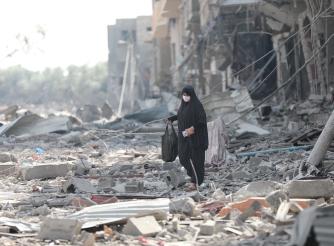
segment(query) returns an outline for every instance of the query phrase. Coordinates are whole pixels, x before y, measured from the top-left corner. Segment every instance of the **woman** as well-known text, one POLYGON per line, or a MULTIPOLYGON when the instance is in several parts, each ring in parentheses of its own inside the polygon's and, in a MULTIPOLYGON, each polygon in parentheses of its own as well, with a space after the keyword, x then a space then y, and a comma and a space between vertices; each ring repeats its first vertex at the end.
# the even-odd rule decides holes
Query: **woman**
POLYGON ((178 152, 181 165, 187 170, 187 174, 191 177, 191 183, 188 190, 195 190, 197 186, 202 185, 204 178, 204 170, 205 152, 208 147, 208 136, 206 115, 203 106, 196 95, 193 87, 187 84, 182 91, 182 96, 181 105, 176 116, 171 117, 168 119, 172 122, 176 120, 178 121, 178 152))

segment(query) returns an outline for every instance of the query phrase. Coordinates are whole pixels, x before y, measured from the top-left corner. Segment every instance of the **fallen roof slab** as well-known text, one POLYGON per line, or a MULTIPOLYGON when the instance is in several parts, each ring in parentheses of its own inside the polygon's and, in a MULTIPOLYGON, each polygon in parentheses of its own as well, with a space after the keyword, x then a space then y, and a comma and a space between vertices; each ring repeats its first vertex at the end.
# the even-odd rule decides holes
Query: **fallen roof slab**
POLYGON ((6 125, 5 125, 0 128, 0 136, 4 135, 9 136, 34 136, 41 135, 49 133, 65 133, 71 131, 72 124, 70 118, 66 116, 51 117, 46 119, 39 116, 35 114, 31 114, 27 115, 23 115, 14 121, 6 125))

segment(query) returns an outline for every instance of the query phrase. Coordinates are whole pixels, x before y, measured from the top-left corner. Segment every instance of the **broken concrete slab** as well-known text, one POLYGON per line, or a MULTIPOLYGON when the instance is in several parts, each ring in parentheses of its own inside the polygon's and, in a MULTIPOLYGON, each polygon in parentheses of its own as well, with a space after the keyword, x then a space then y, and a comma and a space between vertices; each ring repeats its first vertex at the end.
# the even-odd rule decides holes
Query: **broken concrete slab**
POLYGON ((215 232, 216 222, 212 220, 209 220, 200 225, 200 234, 203 235, 208 236, 212 236, 215 232))
POLYGON ((66 240, 71 241, 73 240, 80 234, 82 223, 77 220, 67 219, 61 219, 45 218, 41 226, 41 229, 38 235, 39 238, 43 240, 66 240))
POLYGON ((162 231, 161 227, 153 216, 144 216, 146 217, 136 218, 130 218, 124 228, 123 231, 124 234, 135 236, 154 236, 158 234, 158 233, 162 231))
POLYGON ((194 216, 196 211, 196 206, 195 202, 192 198, 186 197, 182 198, 177 198, 172 200, 169 205, 169 212, 173 214, 182 213, 189 216, 194 216))
POLYGON ((322 198, 320 197, 328 198, 332 197, 334 194, 334 182, 328 179, 318 179, 316 180, 297 180, 291 181, 287 184, 284 186, 284 190, 287 192, 290 198, 322 198))
POLYGON ((97 189, 88 181, 89 180, 72 177, 72 178, 65 182, 62 188, 63 193, 64 192, 71 193, 97 193, 97 189))
POLYGON ((249 197, 264 197, 271 193, 272 192, 278 190, 282 188, 282 184, 276 182, 268 181, 257 181, 249 184, 243 187, 234 194, 234 197, 239 200, 248 198, 249 197))
POLYGON ((34 136, 46 134, 51 133, 65 133, 71 130, 72 126, 71 118, 63 116, 55 117, 51 117, 46 119, 39 116, 35 114, 27 114, 29 115, 24 115, 20 117, 14 121, 8 124, 1 127, 0 130, 0 136, 4 135, 9 136, 34 136))
POLYGON ((46 179, 51 178, 62 177, 66 176, 68 172, 72 169, 72 165, 68 163, 50 163, 46 164, 32 165, 21 167, 19 171, 21 175, 24 180, 41 179, 46 179))

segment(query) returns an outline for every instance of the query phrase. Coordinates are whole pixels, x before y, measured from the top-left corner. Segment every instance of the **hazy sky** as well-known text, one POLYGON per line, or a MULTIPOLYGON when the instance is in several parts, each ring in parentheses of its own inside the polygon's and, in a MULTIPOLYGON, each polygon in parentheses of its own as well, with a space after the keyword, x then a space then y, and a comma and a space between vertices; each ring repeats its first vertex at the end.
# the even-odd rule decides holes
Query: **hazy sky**
POLYGON ((116 18, 131 18, 142 15, 152 15, 152 0, 0 0, 0 67, 18 64, 34 70, 42 69, 45 67, 66 66, 72 64, 80 65, 85 64, 92 65, 100 61, 106 61, 108 56, 107 43, 107 24, 114 24, 116 18), (19 33, 29 36, 32 46, 28 53, 24 52, 18 53, 11 58, 4 59, 4 56, 16 48, 22 46, 22 40, 20 43, 15 37, 19 33), (45 40, 38 32, 38 26, 42 27, 46 33, 45 40))

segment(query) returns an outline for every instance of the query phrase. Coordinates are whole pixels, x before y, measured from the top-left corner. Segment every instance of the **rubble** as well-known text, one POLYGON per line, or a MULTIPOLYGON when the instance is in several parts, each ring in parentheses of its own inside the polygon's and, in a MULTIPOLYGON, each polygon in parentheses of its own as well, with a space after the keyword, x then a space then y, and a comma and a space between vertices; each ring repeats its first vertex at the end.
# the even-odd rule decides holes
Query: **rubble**
POLYGON ((45 218, 41 226, 40 233, 39 231, 38 237, 43 240, 65 240, 72 241, 80 234, 81 226, 82 225, 78 220, 61 219, 45 218))
POLYGON ((67 163, 50 163, 52 164, 47 164, 31 165, 20 167, 19 171, 21 175, 24 180, 42 179, 46 179, 60 177, 65 177, 70 170, 72 169, 72 165, 71 165, 67 163))
POLYGON ((320 197, 328 198, 333 197, 334 193, 334 185, 333 181, 327 179, 321 180, 322 179, 319 179, 315 180, 295 180, 290 182, 285 185, 284 190, 288 193, 289 197, 294 198, 322 198, 320 197))
POLYGON ((65 182, 62 188, 63 193, 64 192, 71 193, 97 193, 97 189, 87 180, 73 177, 72 178, 65 182))
POLYGON ((196 205, 193 199, 188 197, 189 198, 177 198, 171 201, 169 205, 169 209, 170 213, 182 213, 186 215, 191 217, 196 215, 197 210, 196 209, 196 205))
POLYGON ((134 236, 154 236, 160 232, 162 231, 162 230, 161 226, 157 223, 156 219, 152 216, 144 216, 146 217, 136 218, 130 218, 125 226, 124 225, 123 233, 134 236))

